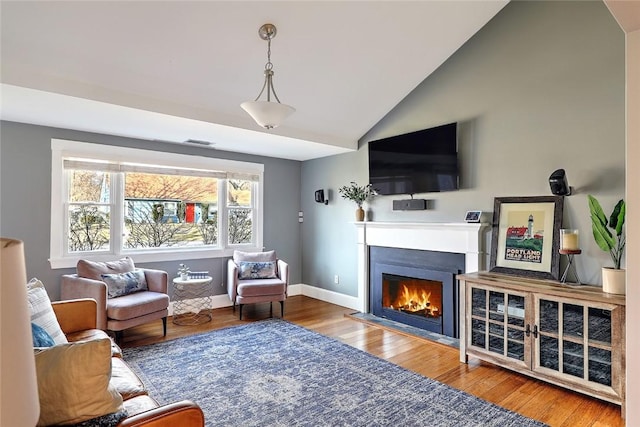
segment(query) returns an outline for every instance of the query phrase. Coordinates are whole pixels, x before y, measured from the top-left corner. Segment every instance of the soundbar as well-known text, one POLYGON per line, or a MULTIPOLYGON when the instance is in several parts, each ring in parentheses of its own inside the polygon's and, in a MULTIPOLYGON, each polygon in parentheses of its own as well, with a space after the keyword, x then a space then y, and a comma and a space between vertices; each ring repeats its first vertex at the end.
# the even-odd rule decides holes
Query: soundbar
POLYGON ((404 210, 427 210, 427 199, 403 199, 401 200, 393 200, 393 211, 404 210))

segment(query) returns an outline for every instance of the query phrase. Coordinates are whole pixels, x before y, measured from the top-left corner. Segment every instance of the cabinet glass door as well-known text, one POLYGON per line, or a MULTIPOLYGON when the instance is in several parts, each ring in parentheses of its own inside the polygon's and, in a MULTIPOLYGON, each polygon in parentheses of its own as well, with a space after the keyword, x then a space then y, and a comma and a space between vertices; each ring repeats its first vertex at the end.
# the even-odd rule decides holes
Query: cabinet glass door
POLYGON ((608 386, 612 386, 612 344, 611 333, 612 329, 611 310, 593 306, 586 302, 582 305, 560 299, 545 298, 537 299, 537 317, 536 321, 539 326, 539 336, 536 346, 537 360, 540 367, 550 369, 562 374, 602 384, 608 386))
POLYGON ((511 293, 496 289, 487 289, 476 287, 470 287, 470 298, 471 314, 469 325, 471 333, 469 345, 497 355, 525 362, 525 296, 511 293))
POLYGON ((562 333, 563 337, 562 344, 562 353, 563 367, 562 371, 567 374, 580 378, 584 378, 584 339, 585 335, 584 330, 584 307, 580 305, 562 303, 562 333))
POLYGON ((558 337, 559 325, 559 302, 541 299, 540 298, 538 307, 539 315, 539 334, 538 353, 540 366, 557 371, 559 371, 559 341, 558 337))
POLYGON ((612 386, 612 343, 611 332, 612 328, 611 317, 612 313, 611 310, 593 307, 588 307, 588 380, 609 386, 612 386))

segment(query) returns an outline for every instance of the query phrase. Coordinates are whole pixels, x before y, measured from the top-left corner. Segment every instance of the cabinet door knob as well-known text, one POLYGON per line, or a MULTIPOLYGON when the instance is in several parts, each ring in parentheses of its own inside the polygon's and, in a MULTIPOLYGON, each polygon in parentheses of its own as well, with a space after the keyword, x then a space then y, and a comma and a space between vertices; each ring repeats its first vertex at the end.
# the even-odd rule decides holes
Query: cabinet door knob
POLYGON ((534 338, 537 338, 538 336, 538 326, 536 325, 534 325, 533 334, 534 338))
POLYGON ((529 337, 531 333, 531 328, 529 324, 526 325, 525 334, 528 338, 529 337))

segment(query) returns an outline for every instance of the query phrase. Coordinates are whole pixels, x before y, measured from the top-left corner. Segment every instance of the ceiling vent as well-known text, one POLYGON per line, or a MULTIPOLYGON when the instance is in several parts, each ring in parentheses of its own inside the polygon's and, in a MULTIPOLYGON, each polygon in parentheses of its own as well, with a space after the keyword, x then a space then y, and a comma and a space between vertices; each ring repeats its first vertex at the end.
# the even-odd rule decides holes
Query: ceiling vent
POLYGON ((210 147, 216 144, 213 142, 203 140, 189 139, 183 142, 186 144, 196 145, 199 146, 210 147))

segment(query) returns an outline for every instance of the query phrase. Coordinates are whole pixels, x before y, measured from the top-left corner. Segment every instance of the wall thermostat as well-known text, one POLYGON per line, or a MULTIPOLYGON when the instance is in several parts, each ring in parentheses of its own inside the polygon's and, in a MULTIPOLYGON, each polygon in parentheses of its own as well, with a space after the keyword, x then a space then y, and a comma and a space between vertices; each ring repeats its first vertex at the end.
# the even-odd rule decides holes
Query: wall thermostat
POLYGON ((479 223, 481 218, 482 211, 467 211, 465 218, 465 221, 469 223, 479 223))

